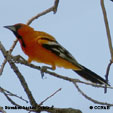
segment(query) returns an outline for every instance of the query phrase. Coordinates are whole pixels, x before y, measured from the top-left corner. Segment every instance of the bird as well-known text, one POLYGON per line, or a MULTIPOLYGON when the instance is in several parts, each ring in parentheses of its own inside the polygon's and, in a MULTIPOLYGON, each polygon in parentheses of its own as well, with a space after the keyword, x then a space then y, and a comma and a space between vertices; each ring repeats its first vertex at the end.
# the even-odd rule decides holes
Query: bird
POLYGON ((28 57, 28 63, 32 63, 30 62, 35 61, 37 62, 46 64, 51 65, 51 68, 49 69, 55 70, 57 65, 57 67, 62 67, 66 69, 70 69, 77 73, 78 75, 87 80, 93 83, 103 85, 110 85, 107 82, 107 81, 97 74, 79 63, 78 62, 72 55, 72 54, 67 50, 58 42, 56 40, 53 36, 45 32, 41 31, 37 31, 33 29, 33 28, 28 25, 21 23, 17 23, 17 24, 5 26, 4 27, 10 30, 11 30, 18 40, 23 51, 28 57))

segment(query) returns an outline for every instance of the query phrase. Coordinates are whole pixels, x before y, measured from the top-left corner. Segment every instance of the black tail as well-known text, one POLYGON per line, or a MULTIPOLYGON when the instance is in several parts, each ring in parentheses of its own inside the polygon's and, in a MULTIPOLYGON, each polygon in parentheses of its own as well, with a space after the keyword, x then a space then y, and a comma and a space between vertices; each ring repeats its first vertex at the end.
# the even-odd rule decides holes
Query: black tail
POLYGON ((81 76, 81 77, 85 78, 85 79, 97 84, 103 84, 110 85, 105 81, 107 80, 105 80, 101 77, 95 73, 83 66, 80 66, 84 68, 81 70, 72 70, 75 72, 81 76))

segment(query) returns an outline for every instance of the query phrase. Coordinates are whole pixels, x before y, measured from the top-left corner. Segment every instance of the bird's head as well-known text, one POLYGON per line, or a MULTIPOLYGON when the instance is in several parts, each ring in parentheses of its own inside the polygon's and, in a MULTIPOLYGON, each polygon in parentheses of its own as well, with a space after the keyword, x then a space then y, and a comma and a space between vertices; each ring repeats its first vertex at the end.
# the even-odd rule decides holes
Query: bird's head
POLYGON ((32 36, 29 35, 33 33, 32 32, 35 30, 29 26, 25 24, 20 23, 18 24, 7 26, 3 26, 6 28, 12 31, 19 41, 22 47, 26 47, 26 43, 25 45, 26 41, 30 41, 28 40, 27 39, 32 36))
POLYGON ((12 31, 17 38, 19 37, 17 36, 22 36, 26 34, 28 34, 33 31, 33 30, 34 29, 29 26, 25 24, 19 23, 18 24, 7 26, 3 26, 6 28, 12 31))

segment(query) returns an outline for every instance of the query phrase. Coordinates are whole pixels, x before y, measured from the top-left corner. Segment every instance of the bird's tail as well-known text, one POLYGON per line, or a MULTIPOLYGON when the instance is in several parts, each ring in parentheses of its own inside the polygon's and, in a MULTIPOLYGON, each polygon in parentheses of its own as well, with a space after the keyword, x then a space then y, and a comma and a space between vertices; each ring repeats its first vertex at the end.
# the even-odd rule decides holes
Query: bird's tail
POLYGON ((75 72, 79 75, 85 79, 97 84, 105 84, 109 86, 111 86, 105 81, 107 80, 105 80, 101 77, 92 71, 81 65, 82 69, 80 70, 72 70, 75 72))

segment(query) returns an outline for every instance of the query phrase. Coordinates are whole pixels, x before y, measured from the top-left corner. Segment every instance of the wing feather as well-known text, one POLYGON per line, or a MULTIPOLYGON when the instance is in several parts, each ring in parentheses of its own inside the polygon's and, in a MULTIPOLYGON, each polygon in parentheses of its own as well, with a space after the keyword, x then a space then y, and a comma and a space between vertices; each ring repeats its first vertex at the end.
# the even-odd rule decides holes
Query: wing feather
POLYGON ((80 65, 75 59, 65 48, 59 44, 56 40, 48 40, 48 38, 44 37, 42 39, 43 39, 43 41, 45 40, 46 41, 46 43, 42 43, 42 46, 52 52, 53 53, 60 57, 63 59, 67 60, 68 61, 77 66, 81 67, 80 65), (48 41, 47 41, 48 40, 48 41))

